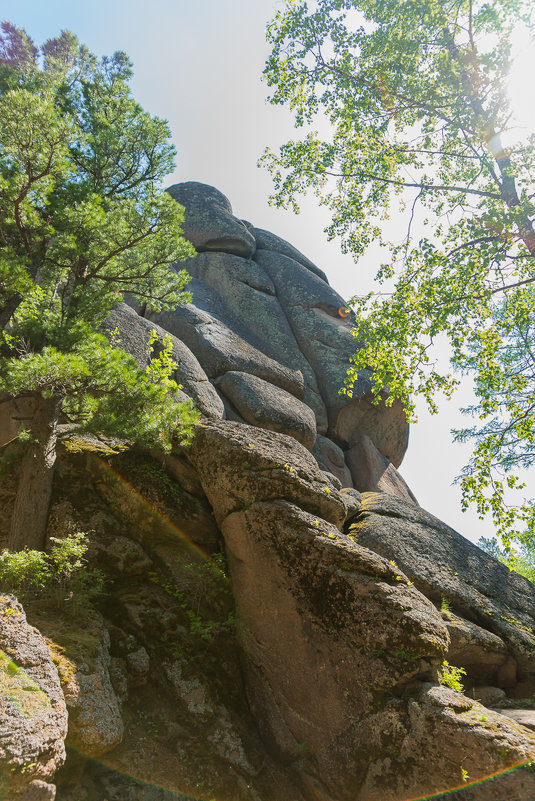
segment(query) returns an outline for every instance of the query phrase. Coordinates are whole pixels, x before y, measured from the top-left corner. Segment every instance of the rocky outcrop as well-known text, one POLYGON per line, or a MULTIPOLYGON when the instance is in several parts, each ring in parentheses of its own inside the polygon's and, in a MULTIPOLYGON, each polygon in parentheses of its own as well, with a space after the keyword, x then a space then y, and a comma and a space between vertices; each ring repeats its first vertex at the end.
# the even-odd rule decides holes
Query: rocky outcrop
POLYGON ((305 451, 287 437, 271 435, 268 441, 262 432, 239 424, 222 422, 202 425, 189 456, 197 469, 225 540, 233 591, 241 624, 240 641, 245 658, 246 690, 264 741, 281 762, 291 765, 306 798, 391 801, 437 792, 459 784, 465 772, 475 780, 502 769, 504 741, 512 764, 528 760, 535 747, 535 738, 456 692, 435 683, 450 642, 444 619, 430 602, 398 564, 367 547, 358 521, 349 529, 352 539, 337 530, 339 495, 321 484, 305 451), (438 744, 430 751, 427 740, 438 744))
MULTIPOLYGON (((73 617, 29 598, 28 617, 45 634, 62 682, 57 704, 66 699, 70 717, 67 743, 74 747, 58 780, 58 801, 106 798, 110 801, 170 801, 178 796, 243 801, 404 801, 460 788, 459 801, 530 801, 535 795, 535 774, 525 769, 502 773, 533 758, 535 743, 527 700, 535 691, 535 589, 421 508, 398 471, 409 435, 401 405, 374 404, 369 374, 363 372, 348 394, 341 393, 351 353, 357 346, 351 334, 352 317, 320 268, 279 237, 234 217, 229 201, 213 187, 191 182, 170 188, 170 194, 186 206, 185 231, 199 251, 187 264, 194 301, 168 313, 119 303, 103 327, 144 369, 167 336, 183 397, 191 398, 203 416, 192 445, 166 455, 134 451, 116 452, 104 442, 72 435, 59 454, 51 517, 61 529, 90 532, 89 560, 104 574, 104 593, 73 617), (452 688, 455 666, 464 670, 465 695, 452 688)), ((12 731, 0 730, 6 761, 16 768, 4 774, 17 801, 53 799, 52 771, 60 764, 65 727, 41 728, 41 710, 12 731), (19 733, 35 746, 35 767, 19 769, 19 733)), ((15 436, 24 411, 2 406, 0 436, 15 436)), ((20 665, 49 698, 55 697, 21 657, 20 665)), ((13 489, 8 482, 1 487, 8 517, 13 489)), ((25 649, 9 639, 13 663, 25 649)))
POLYGON ((56 795, 54 776, 65 760, 64 740, 67 730, 67 711, 57 671, 43 637, 37 630, 28 624, 23 608, 14 596, 0 595, 0 798, 12 801, 53 801, 56 795))
MULTIPOLYGON (((439 604, 443 597, 454 612, 494 635, 507 645, 507 651, 516 664, 509 663, 509 673, 504 686, 510 686, 535 674, 535 585, 488 555, 438 519, 410 503, 386 494, 364 494, 359 513, 351 528, 351 532, 358 542, 389 559, 395 559, 399 566, 422 592, 439 604)), ((474 644, 478 639, 492 651, 489 641, 496 642, 492 638, 474 635, 476 628, 467 623, 465 627, 465 640, 470 639, 474 644)), ((460 631, 454 638, 454 649, 462 649, 460 631)))
POLYGON ((183 231, 186 238, 190 240, 198 251, 217 250, 233 253, 246 258, 252 256, 256 248, 256 241, 243 223, 233 216, 231 206, 228 200, 219 190, 197 182, 190 182, 172 186, 168 191, 174 199, 185 208, 183 231))
MULTIPOLYGON (((183 264, 192 277, 193 302, 170 312, 155 314, 145 309, 145 315, 186 347, 177 378, 207 417, 240 420, 295 436, 310 449, 317 435, 325 435, 344 452, 366 436, 393 467, 399 467, 408 443, 408 427, 401 405, 373 404, 369 376, 364 372, 351 389, 351 396, 342 393, 350 357, 357 346, 350 332, 353 318, 345 312, 345 301, 328 284, 325 273, 288 243, 267 231, 249 226, 233 216, 229 201, 215 188, 192 182, 171 187, 169 193, 186 207, 184 231, 200 253, 183 264), (209 379, 223 395, 218 405, 206 385, 209 379), (193 354, 204 375, 189 367, 193 354), (290 394, 289 398, 268 387, 267 383, 290 394), (308 410, 292 399, 302 401, 308 410)), ((114 314, 107 327, 117 327, 123 348, 139 352, 139 337, 130 333, 141 326, 123 312, 114 314)), ((360 474, 350 479, 350 470, 341 469, 344 485, 366 490, 370 486, 359 486, 360 474)), ((176 357, 180 364, 181 355, 177 344, 176 357)))

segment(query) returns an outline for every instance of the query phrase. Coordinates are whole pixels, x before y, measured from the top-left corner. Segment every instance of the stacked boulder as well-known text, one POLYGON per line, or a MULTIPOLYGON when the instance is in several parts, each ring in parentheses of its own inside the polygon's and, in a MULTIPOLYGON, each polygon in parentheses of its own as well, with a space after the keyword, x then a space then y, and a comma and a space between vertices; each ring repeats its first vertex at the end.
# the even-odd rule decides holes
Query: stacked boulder
MULTIPOLYGON (((111 574, 110 597, 93 616, 92 667, 75 665, 62 691, 71 717, 68 742, 87 756, 107 755, 123 771, 132 766, 124 720, 135 693, 160 711, 168 733, 162 759, 168 772, 179 776, 189 756, 179 745, 191 733, 215 754, 205 770, 214 774, 226 763, 234 782, 233 791, 221 797, 250 801, 404 801, 459 789, 459 801, 531 801, 535 796, 535 773, 522 767, 535 757, 535 725, 528 701, 535 692, 535 585, 509 570, 421 508, 398 470, 408 444, 408 426, 401 404, 374 403, 370 375, 362 373, 348 395, 341 392, 356 343, 351 333, 354 319, 321 270, 286 241, 235 217, 227 197, 212 187, 192 182, 172 186, 168 192, 185 208, 184 230, 198 254, 183 265, 191 276, 193 302, 161 314, 131 301, 117 305, 105 325, 144 368, 152 329, 169 338, 182 394, 192 399, 202 415, 194 442, 162 459, 175 507, 148 508, 141 491, 116 478, 112 457, 88 455, 82 466, 67 454, 62 470, 78 474, 78 487, 56 486, 56 505, 68 494, 73 516, 95 533, 96 563, 111 574), (196 565, 179 566, 186 540, 213 555, 223 544, 238 623, 228 654, 188 660, 189 649, 179 647, 189 633, 178 621, 196 565), (465 695, 455 688, 455 667, 465 669, 465 695), (243 685, 230 655, 239 652, 243 685), (183 586, 171 584, 190 573, 183 586)), ((12 639, 12 631, 26 623, 16 600, 3 599, 16 614, 0 611, 0 646, 22 670, 21 695, 34 685, 44 693, 26 716, 18 714, 17 700, 7 698, 0 717, 0 743, 6 770, 2 780, 17 801, 46 801, 53 798, 52 772, 62 763, 65 716, 55 674, 42 644, 39 670, 12 639), (7 727, 17 717, 21 737, 43 730, 27 748, 32 764, 26 768, 7 727)), ((169 799, 160 791, 102 786, 108 799, 169 799)), ((4 406, 0 435, 14 436, 12 413, 4 406)), ((203 637, 208 637, 199 615, 200 594, 192 617, 203 637)), ((4 683, 12 682, 5 662, 4 683)))
POLYGON ((204 415, 213 419, 228 419, 288 434, 314 453, 321 468, 337 477, 342 486, 366 492, 387 489, 407 498, 414 498, 396 469, 401 462, 408 443, 408 425, 400 403, 375 405, 372 398, 370 376, 363 373, 351 389, 352 397, 341 392, 356 344, 351 332, 354 316, 347 313, 345 300, 329 286, 325 273, 280 237, 235 218, 228 199, 216 189, 193 181, 171 187, 168 192, 185 208, 184 232, 199 253, 180 265, 193 277, 189 285, 194 301, 169 312, 154 314, 151 310, 118 306, 106 326, 119 329, 123 347, 132 351, 142 365, 147 364, 146 344, 151 329, 156 326, 172 336, 174 358, 179 363, 176 378, 204 415))

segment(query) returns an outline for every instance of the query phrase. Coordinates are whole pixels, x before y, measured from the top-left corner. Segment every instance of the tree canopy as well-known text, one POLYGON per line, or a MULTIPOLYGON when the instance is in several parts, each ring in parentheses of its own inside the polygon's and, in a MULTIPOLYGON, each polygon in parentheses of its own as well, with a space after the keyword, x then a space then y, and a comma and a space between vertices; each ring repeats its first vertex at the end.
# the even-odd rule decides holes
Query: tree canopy
POLYGON ((37 49, 25 32, 3 22, 0 40, 0 318, 1 329, 0 392, 4 400, 31 398, 34 410, 26 427, 27 446, 22 460, 9 547, 42 547, 58 436, 62 425, 77 426, 168 448, 174 435, 189 436, 196 415, 190 405, 178 402, 169 345, 161 342, 147 371, 139 370, 136 361, 99 333, 99 327, 125 292, 156 309, 169 309, 191 298, 185 289, 189 276, 171 266, 193 254, 193 248, 182 236, 183 209, 161 188, 162 180, 173 167, 175 153, 166 122, 145 112, 132 97, 128 84, 133 70, 126 54, 119 52, 99 60, 66 31, 37 49))
POLYGON ((303 138, 284 144, 277 153, 267 151, 261 160, 272 171, 276 190, 271 202, 296 208, 298 194, 313 191, 333 215, 327 233, 341 238, 342 248, 357 259, 374 240, 390 247, 391 259, 380 268, 377 278, 385 289, 354 300, 358 322, 354 335, 359 343, 348 378, 348 393, 358 371, 368 366, 374 371, 376 398, 388 386, 390 402, 399 397, 412 417, 416 395, 423 395, 432 411, 437 410, 437 391, 450 396, 458 382, 455 371, 472 375, 477 399, 470 410, 477 422, 455 436, 475 442, 473 456, 461 478, 464 505, 475 503, 481 516, 489 511, 506 544, 517 533, 535 531, 535 508, 530 498, 511 505, 507 491, 524 488, 517 472, 535 462, 535 351, 533 310, 535 273, 535 134, 518 136, 507 94, 507 81, 514 55, 515 32, 521 24, 533 37, 535 26, 532 3, 522 0, 328 0, 288 0, 267 29, 272 51, 265 68, 272 103, 288 105, 294 111, 296 127, 305 129, 303 138), (388 215, 406 213, 406 235, 402 242, 389 243, 384 223, 388 215), (437 364, 434 346, 440 337, 449 339, 453 366, 437 364))

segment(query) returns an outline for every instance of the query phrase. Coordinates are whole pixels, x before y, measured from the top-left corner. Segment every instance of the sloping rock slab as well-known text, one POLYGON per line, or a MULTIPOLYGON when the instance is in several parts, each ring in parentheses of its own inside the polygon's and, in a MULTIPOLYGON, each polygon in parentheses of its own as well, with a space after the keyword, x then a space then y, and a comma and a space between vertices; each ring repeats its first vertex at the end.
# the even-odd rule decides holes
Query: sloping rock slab
POLYGON ((186 182, 170 186, 167 191, 174 199, 185 208, 183 228, 184 236, 191 241, 197 251, 212 250, 224 251, 248 258, 254 254, 256 247, 255 239, 244 224, 233 215, 230 202, 222 192, 211 186, 198 182, 186 182))
POLYGON ((257 250, 263 249, 277 252, 288 257, 301 264, 328 284, 328 280, 326 274, 305 256, 299 250, 282 238, 264 229, 254 227, 250 230, 256 240, 257 250))
POLYGON ((55 773, 65 760, 64 740, 67 733, 67 712, 58 674, 44 639, 38 631, 27 623, 23 608, 14 596, 0 595, 0 798, 13 801, 53 801, 56 788, 51 783, 55 773))
POLYGON ((394 560, 424 594, 438 603, 443 595, 458 614, 493 632, 503 640, 523 671, 531 675, 535 669, 535 586, 525 578, 512 571, 432 515, 416 506, 391 495, 364 493, 360 510, 351 528, 351 532, 360 543, 389 559, 394 560))
POLYGON ((164 330, 157 324, 140 316, 130 307, 125 304, 120 304, 112 311, 102 327, 108 332, 118 331, 119 346, 134 357, 141 369, 145 368, 150 360, 147 347, 153 329, 161 337, 168 337, 172 344, 171 357, 178 363, 173 378, 182 386, 185 393, 193 400, 199 411, 206 416, 221 419, 224 413, 223 404, 198 361, 191 351, 181 340, 164 330))
POLYGON ((310 450, 316 438, 316 421, 313 411, 303 403, 285 391, 255 376, 246 373, 233 371, 227 373, 218 380, 217 385, 233 404, 240 414, 248 423, 291 436, 310 450))
POLYGON ((293 438, 285 435, 229 421, 215 422, 207 421, 199 425, 193 442, 186 455, 197 469, 205 491, 214 511, 218 523, 232 512, 250 505, 255 502, 284 499, 300 505, 305 510, 341 527, 345 519, 346 510, 343 497, 331 484, 319 467, 312 454, 293 438))
POLYGON ((400 474, 389 460, 379 452, 369 437, 365 435, 346 452, 345 456, 353 481, 353 486, 361 492, 387 492, 409 502, 417 503, 416 498, 400 474))

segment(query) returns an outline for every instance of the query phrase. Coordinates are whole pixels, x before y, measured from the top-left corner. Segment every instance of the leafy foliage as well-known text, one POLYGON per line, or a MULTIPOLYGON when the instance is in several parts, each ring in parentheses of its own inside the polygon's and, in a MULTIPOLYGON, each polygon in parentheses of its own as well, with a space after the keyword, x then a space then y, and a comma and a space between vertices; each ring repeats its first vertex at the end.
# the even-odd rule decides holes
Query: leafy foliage
POLYGON ((466 675, 465 669, 461 667, 457 667, 450 665, 447 661, 443 661, 442 666, 442 673, 440 679, 440 683, 448 687, 461 693, 464 691, 464 687, 462 683, 462 676, 466 675))
POLYGON ((35 550, 25 550, 14 552, 3 550, 0 554, 0 591, 16 594, 20 600, 37 597, 48 598, 57 606, 75 611, 92 598, 96 597, 102 592, 103 576, 98 570, 89 568, 85 556, 88 545, 87 534, 80 532, 72 532, 63 537, 50 539, 54 544, 49 553, 35 550))
MULTIPOLYGON (((170 309, 191 298, 185 287, 190 276, 172 266, 195 252, 181 234, 183 210, 161 187, 162 180, 173 167, 174 150, 166 122, 145 112, 130 95, 131 63, 121 51, 99 61, 67 31, 37 49, 24 31, 4 22, 0 39, 0 327, 0 391, 6 398, 33 397, 37 410, 26 437, 34 466, 42 456, 43 469, 53 465, 58 424, 118 436, 152 446, 159 444, 169 449, 173 436, 190 437, 196 416, 190 404, 178 401, 170 343, 150 341, 151 365, 143 372, 133 359, 105 339, 97 330, 125 292, 156 310, 170 309)), ((23 462, 16 511, 35 504, 23 462)), ((11 539, 18 544, 27 521, 14 512, 11 539)))
POLYGON ((499 560, 511 570, 514 570, 535 584, 535 537, 529 532, 520 536, 514 548, 505 549, 501 547, 496 537, 486 538, 480 538, 477 543, 480 548, 499 560))
POLYGON ((267 30, 272 49, 265 71, 274 104, 287 104, 294 112, 297 127, 309 127, 302 139, 284 144, 278 154, 266 151, 262 160, 273 174, 276 191, 271 202, 297 208, 297 196, 311 189, 333 215, 327 234, 341 237, 342 249, 358 258, 372 241, 389 247, 392 259, 379 270, 378 280, 386 290, 353 299, 359 322, 354 334, 359 346, 348 379, 347 393, 361 368, 373 368, 377 401, 385 387, 389 388, 388 404, 400 397, 412 418, 417 394, 424 397, 432 411, 437 411, 437 392, 450 396, 459 381, 451 370, 437 365, 434 345, 439 337, 448 337, 454 368, 474 376, 476 401, 471 411, 481 422, 456 436, 475 440, 474 456, 461 478, 464 504, 475 503, 480 515, 490 512, 504 541, 510 543, 515 527, 535 529, 534 507, 528 502, 510 508, 506 502, 507 489, 524 487, 515 471, 535 462, 535 366, 533 332, 533 285, 535 277, 534 187, 535 135, 516 141, 507 96, 507 77, 513 58, 513 35, 520 22, 534 35, 533 5, 525 0, 416 0, 407 4, 394 0, 288 0, 267 30), (389 243, 383 231, 385 218, 401 209, 407 213, 407 235, 402 243, 389 243), (425 234, 416 242, 414 221, 425 234), (325 136, 311 129, 317 124, 325 136))

